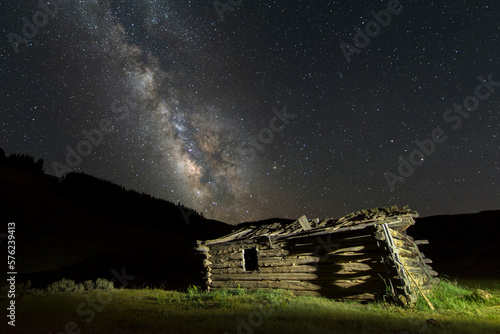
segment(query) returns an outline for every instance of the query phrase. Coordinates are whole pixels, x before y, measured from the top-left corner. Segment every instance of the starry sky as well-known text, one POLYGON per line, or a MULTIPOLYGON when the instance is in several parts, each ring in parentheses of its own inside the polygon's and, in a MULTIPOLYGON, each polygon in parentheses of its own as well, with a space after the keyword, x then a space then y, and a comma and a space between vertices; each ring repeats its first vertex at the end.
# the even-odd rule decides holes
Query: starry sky
POLYGON ((500 86, 499 1, 348 1, 148 0, 78 0, 8 1, 1 2, 0 85, 0 146, 8 153, 25 153, 44 160, 46 173, 59 176, 67 171, 79 171, 194 208, 208 217, 231 223, 277 217, 337 217, 364 208, 407 204, 423 216, 500 209, 500 86))

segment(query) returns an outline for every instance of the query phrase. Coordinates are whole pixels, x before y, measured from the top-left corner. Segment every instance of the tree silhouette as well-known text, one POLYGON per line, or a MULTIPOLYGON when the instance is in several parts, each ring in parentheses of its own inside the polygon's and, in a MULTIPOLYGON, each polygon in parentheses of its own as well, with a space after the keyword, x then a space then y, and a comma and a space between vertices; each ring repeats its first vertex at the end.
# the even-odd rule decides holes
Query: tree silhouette
MULTIPOLYGON (((134 190, 126 190, 123 186, 79 172, 71 172, 63 176, 62 181, 54 183, 55 191, 63 197, 73 200, 94 211, 98 210, 98 215, 105 217, 118 217, 134 219, 142 221, 146 224, 161 226, 166 224, 175 229, 182 229, 193 223, 198 223, 204 220, 203 215, 180 203, 176 205, 171 202, 144 193, 140 193, 134 190)), ((43 159, 37 160, 26 154, 16 154, 6 155, 4 150, 0 148, 0 165, 32 172, 36 174, 44 174, 43 159)))
POLYGON ((19 154, 15 153, 15 154, 6 155, 4 150, 0 148, 0 165, 7 167, 20 169, 32 172, 36 174, 44 174, 43 159, 35 160, 35 158, 27 154, 19 154))

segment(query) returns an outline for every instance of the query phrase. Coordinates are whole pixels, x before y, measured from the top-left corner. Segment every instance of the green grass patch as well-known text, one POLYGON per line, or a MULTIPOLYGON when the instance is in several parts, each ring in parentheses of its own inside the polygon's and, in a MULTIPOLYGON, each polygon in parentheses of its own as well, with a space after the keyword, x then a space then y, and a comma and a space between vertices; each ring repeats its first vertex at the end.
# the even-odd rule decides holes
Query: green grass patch
MULTIPOLYGON (((459 285, 442 279, 438 286, 427 296, 430 301, 437 311, 473 312, 478 312, 485 308, 494 306, 500 304, 500 298, 493 296, 490 300, 486 301, 474 297, 474 290, 468 287, 459 285)), ((421 297, 417 300, 416 307, 419 310, 428 310, 429 306, 423 297, 421 297)))
POLYGON ((277 289, 273 290, 264 290, 250 291, 242 288, 232 289, 219 289, 209 292, 195 286, 190 286, 185 293, 174 291, 169 291, 157 290, 156 301, 160 304, 166 304, 186 309, 196 309, 200 308, 207 309, 213 309, 217 308, 231 310, 242 309, 246 307, 253 307, 257 306, 270 307, 285 306, 294 295, 289 291, 277 289))
MULTIPOLYGON (((296 297, 287 290, 269 290, 249 291, 242 289, 224 289, 207 292, 197 287, 191 287, 184 292, 148 288, 141 289, 99 290, 72 292, 63 292, 28 295, 16 301, 16 328, 8 327, 5 321, 0 324, 0 333, 62 333, 69 322, 77 326, 74 333, 121 333, 194 333, 264 333, 281 334, 304 333, 387 333, 395 334, 446 333, 476 333, 487 334, 500 332, 500 305, 498 299, 494 298, 487 302, 475 300, 472 296, 473 288, 443 282, 429 296, 437 311, 431 311, 425 302, 420 299, 414 308, 404 308, 384 302, 363 304, 355 302, 341 302, 319 297, 296 297)), ((0 307, 7 307, 7 300, 0 300, 0 307)))

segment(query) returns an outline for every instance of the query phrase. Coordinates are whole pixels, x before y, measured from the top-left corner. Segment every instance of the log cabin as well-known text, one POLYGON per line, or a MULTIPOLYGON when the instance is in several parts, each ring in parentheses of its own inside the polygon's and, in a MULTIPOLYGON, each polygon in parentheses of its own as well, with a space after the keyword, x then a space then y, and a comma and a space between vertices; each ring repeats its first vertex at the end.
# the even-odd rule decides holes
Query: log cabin
POLYGON ((256 226, 246 226, 220 238, 198 242, 196 249, 203 258, 204 278, 208 290, 225 288, 266 289, 284 289, 291 290, 297 295, 312 295, 328 297, 333 299, 367 301, 384 299, 390 299, 407 306, 415 303, 419 295, 425 295, 438 281, 437 274, 429 265, 432 261, 424 256, 417 246, 428 243, 426 240, 415 240, 407 234, 407 228, 416 223, 414 219, 418 214, 407 207, 393 207, 363 210, 351 213, 339 219, 328 218, 310 220, 303 216, 293 223, 273 223, 256 226))

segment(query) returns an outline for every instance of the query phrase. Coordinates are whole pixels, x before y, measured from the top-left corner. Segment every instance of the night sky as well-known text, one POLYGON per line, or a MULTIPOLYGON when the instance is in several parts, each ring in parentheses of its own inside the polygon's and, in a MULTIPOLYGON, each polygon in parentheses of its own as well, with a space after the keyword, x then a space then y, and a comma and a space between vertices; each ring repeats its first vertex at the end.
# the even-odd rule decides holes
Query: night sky
POLYGON ((364 208, 407 204, 422 215, 465 213, 500 208, 500 82, 500 1, 323 1, 173 0, 63 0, 59 3, 8 0, 1 3, 0 146, 8 153, 26 153, 44 161, 47 174, 56 175, 71 171, 79 171, 201 211, 207 217, 233 223, 275 217, 337 217, 364 208))

